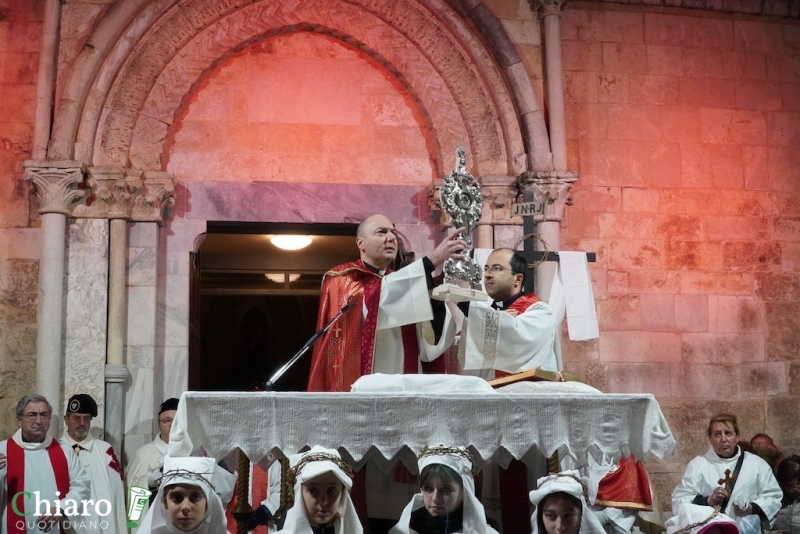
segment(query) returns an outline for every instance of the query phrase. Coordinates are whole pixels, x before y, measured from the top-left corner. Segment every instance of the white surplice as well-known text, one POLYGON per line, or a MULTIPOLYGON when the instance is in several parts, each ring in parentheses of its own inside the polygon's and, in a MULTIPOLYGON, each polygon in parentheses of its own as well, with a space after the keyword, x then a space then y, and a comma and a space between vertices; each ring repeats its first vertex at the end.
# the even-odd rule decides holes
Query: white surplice
MULTIPOLYGON (((76 444, 82 449, 78 455, 78 459, 86 471, 91 481, 91 499, 95 500, 102 499, 108 500, 111 504, 111 513, 102 517, 94 513, 90 516, 85 529, 78 529, 87 534, 119 534, 127 532, 126 521, 125 491, 120 471, 121 467, 111 445, 103 440, 95 439, 89 434, 83 442, 77 442, 65 432, 59 442, 73 449, 76 444)), ((94 508, 89 509, 94 512, 94 508)))
MULTIPOLYGON (((18 502, 24 502, 24 510, 32 515, 20 518, 29 534, 44 534, 37 526, 36 515, 36 497, 32 492, 39 492, 39 499, 53 503, 57 498, 55 494, 57 490, 55 477, 47 448, 54 439, 48 435, 42 443, 32 443, 23 441, 20 428, 10 439, 15 441, 24 451, 25 462, 24 471, 24 490, 32 495, 19 497, 18 502)), ((90 484, 89 477, 71 447, 60 444, 66 457, 70 483, 69 491, 66 496, 62 495, 57 496, 63 501, 77 504, 77 513, 81 514, 83 501, 90 498, 90 484)), ((7 467, 0 470, 0 515, 2 515, 2 534, 7 534, 7 500, 13 496, 7 494, 7 467)), ((80 527, 85 518, 78 516, 67 516, 66 519, 80 527)), ((0 454, 7 454, 7 439, 0 442, 0 454)), ((65 506, 62 511, 67 512, 71 510, 65 506)), ((57 528, 50 533, 58 533, 57 528)), ((64 530, 71 532, 72 528, 64 530)))
POLYGON ((491 301, 485 302, 471 302, 465 330, 459 349, 459 357, 465 370, 484 369, 496 369, 510 373, 518 373, 537 368, 550 371, 558 371, 555 353, 555 342, 556 330, 555 317, 547 304, 541 301, 534 303, 522 313, 515 317, 503 310, 491 308, 491 301))
MULTIPOLYGON (((134 485, 148 490, 148 473, 155 469, 159 469, 163 467, 164 459, 169 447, 167 443, 162 440, 160 436, 156 436, 154 440, 137 450, 126 472, 126 479, 128 491, 134 485)), ((144 518, 148 510, 149 506, 145 505, 141 516, 144 518)), ((130 533, 134 534, 137 532, 137 528, 132 528, 130 533)))
POLYGON ((730 458, 720 458, 710 446, 705 455, 696 457, 689 463, 681 481, 672 494, 672 506, 674 510, 680 502, 691 503, 699 495, 705 497, 711 495, 714 489, 721 486, 719 480, 725 477, 724 470, 729 469, 733 473, 740 454, 746 454, 726 508, 722 512, 732 518, 737 519, 734 509, 734 504, 742 508, 754 502, 764 513, 771 525, 781 507, 782 492, 769 465, 758 456, 744 452, 737 446, 737 454, 730 458))

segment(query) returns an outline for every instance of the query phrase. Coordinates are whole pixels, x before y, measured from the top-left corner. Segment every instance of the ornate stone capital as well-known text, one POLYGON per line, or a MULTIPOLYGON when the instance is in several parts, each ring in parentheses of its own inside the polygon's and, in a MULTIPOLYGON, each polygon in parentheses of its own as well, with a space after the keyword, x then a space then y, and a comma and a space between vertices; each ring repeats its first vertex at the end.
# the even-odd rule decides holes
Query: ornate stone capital
POLYGON ((135 198, 140 194, 142 187, 142 171, 135 169, 126 168, 115 166, 103 166, 101 167, 89 167, 88 172, 89 176, 87 182, 92 191, 91 201, 75 212, 76 217, 119 219, 131 219, 131 215, 135 198))
POLYGON ((563 221, 564 207, 573 203, 569 194, 573 183, 577 181, 579 175, 577 171, 529 171, 521 175, 518 180, 518 184, 521 191, 529 190, 533 192, 534 201, 545 201, 545 208, 543 216, 535 216, 536 222, 551 221, 563 221))
POLYGON ((565 0, 531 0, 532 8, 535 11, 537 7, 536 3, 541 9, 543 18, 550 15, 560 16, 565 0))
POLYGON ((23 179, 34 184, 39 203, 38 213, 60 213, 66 216, 70 216, 78 201, 84 197, 85 192, 77 187, 83 182, 85 167, 81 162, 70 160, 27 160, 23 162, 24 172, 23 179))
POLYGON ((169 215, 165 211, 175 204, 174 193, 174 177, 172 173, 160 171, 144 171, 143 193, 137 197, 133 205, 132 220, 139 222, 152 222, 163 223, 163 218, 169 215))

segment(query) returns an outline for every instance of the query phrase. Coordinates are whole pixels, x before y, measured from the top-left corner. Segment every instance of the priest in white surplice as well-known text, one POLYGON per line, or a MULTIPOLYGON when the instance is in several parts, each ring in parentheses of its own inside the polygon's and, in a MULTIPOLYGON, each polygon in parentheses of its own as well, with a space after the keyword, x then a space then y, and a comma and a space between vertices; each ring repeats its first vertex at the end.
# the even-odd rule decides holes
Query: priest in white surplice
MULTIPOLYGON (((179 399, 171 398, 166 400, 160 405, 158 415, 158 423, 159 433, 154 440, 137 450, 126 472, 127 487, 139 487, 153 491, 153 496, 157 491, 165 456, 168 450, 169 435, 177 410, 179 399)), ((146 515, 147 509, 146 506, 141 516, 146 515)), ((131 530, 136 533, 136 528, 131 530)))
POLYGON ((709 450, 702 456, 695 457, 688 465, 681 481, 672 494, 673 510, 680 503, 691 503, 710 507, 720 506, 722 512, 735 520, 742 534, 756 534, 764 530, 769 530, 781 506, 782 492, 769 465, 756 455, 745 452, 738 446, 739 430, 736 417, 729 414, 718 414, 712 418, 707 429, 707 435, 710 445, 709 450), (725 475, 728 469, 730 476, 725 475))
POLYGON ((381 214, 367 217, 359 226, 356 239, 360 254, 359 260, 338 266, 326 273, 322 287, 317 328, 321 328, 347 304, 352 305, 315 345, 308 387, 309 391, 349 391, 351 386, 360 376, 375 373, 397 374, 419 372, 421 361, 433 361, 451 345, 455 334, 455 325, 443 302, 430 300, 429 291, 432 287, 432 274, 447 258, 462 259, 466 243, 455 233, 447 237, 427 256, 393 273, 389 268, 399 249, 395 227, 389 219, 381 214))
POLYGON ((554 315, 548 305, 540 300, 536 294, 522 292, 528 264, 523 257, 512 249, 500 248, 490 254, 484 268, 484 287, 492 301, 460 303, 459 307, 467 317, 459 349, 459 356, 466 370, 493 369, 502 373, 517 373, 537 368, 550 371, 558 371, 555 352, 556 323, 554 315))
POLYGON ((0 470, 0 512, 3 516, 1 534, 37 534, 50 531, 59 524, 68 532, 73 531, 72 526, 81 527, 83 518, 79 515, 82 511, 83 503, 90 495, 89 478, 71 447, 62 444, 48 435, 52 413, 52 407, 45 397, 30 393, 22 398, 15 409, 19 428, 11 438, 0 442, 0 453, 7 457, 7 466, 0 470), (56 499, 60 499, 60 505, 55 504, 56 499))
POLYGON ((91 499, 96 502, 102 498, 111 502, 110 513, 101 517, 95 508, 88 508, 90 514, 86 519, 85 528, 78 530, 87 534, 120 534, 126 531, 126 514, 125 495, 121 472, 121 465, 111 445, 107 442, 94 438, 90 432, 92 418, 97 416, 97 405, 93 398, 86 394, 72 395, 68 401, 65 418, 65 429, 60 441, 74 450, 91 480, 91 499))

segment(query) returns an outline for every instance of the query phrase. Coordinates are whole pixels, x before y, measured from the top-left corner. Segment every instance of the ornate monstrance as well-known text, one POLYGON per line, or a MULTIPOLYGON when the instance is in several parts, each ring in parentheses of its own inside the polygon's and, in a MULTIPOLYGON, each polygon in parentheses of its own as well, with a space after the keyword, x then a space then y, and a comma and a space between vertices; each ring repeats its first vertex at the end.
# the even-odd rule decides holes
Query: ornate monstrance
POLYGON ((445 179, 440 191, 441 208, 450 216, 454 228, 464 228, 460 237, 466 242, 467 246, 464 251, 464 259, 460 260, 449 258, 444 263, 444 283, 433 290, 433 298, 447 301, 486 300, 486 295, 482 290, 482 268, 473 261, 472 232, 481 216, 483 199, 479 185, 474 183, 474 179, 466 169, 466 152, 462 146, 456 150, 456 167, 445 179), (469 289, 455 285, 456 279, 469 283, 469 289))

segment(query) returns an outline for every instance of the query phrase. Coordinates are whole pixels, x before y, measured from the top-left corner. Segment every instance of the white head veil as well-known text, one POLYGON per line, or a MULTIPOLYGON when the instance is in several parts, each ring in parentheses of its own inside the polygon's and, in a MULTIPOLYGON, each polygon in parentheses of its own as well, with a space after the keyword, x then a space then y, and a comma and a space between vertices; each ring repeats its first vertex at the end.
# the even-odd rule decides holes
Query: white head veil
POLYGON ((207 457, 179 457, 173 458, 166 456, 164 462, 162 479, 155 499, 146 516, 138 530, 138 534, 224 534, 227 530, 227 522, 223 505, 211 482, 216 465, 215 459, 207 457), (166 487, 181 484, 197 486, 201 488, 207 501, 205 514, 200 524, 192 531, 183 531, 174 526, 163 503, 166 487))
POLYGON ((352 486, 352 477, 343 469, 348 466, 342 461, 339 453, 334 449, 328 449, 315 445, 310 451, 289 457, 290 466, 295 473, 294 492, 294 504, 287 512, 285 524, 280 532, 296 534, 311 534, 312 530, 307 516, 302 494, 302 484, 318 476, 329 472, 334 474, 342 483, 345 489, 339 502, 338 511, 334 524, 336 534, 362 534, 363 530, 350 496, 349 492, 352 486))
POLYGON ((586 488, 577 471, 566 471, 540 478, 537 483, 538 489, 530 492, 529 496, 530 500, 536 507, 531 520, 533 534, 547 534, 543 532, 540 533, 537 518, 540 511, 539 505, 547 495, 558 492, 566 493, 580 500, 582 507, 582 514, 579 534, 602 534, 606 532, 600 522, 589 508, 586 501, 586 488))
MULTIPOLYGON (((442 464, 452 469, 461 477, 463 490, 462 521, 462 532, 473 534, 498 534, 495 530, 486 523, 486 516, 484 507, 475 494, 475 488, 472 470, 473 465, 468 452, 462 447, 437 447, 423 449, 418 462, 420 474, 426 466, 437 464, 442 464)), ((421 493, 417 493, 405 508, 396 526, 390 530, 390 534, 407 534, 415 532, 410 529, 411 514, 425 505, 421 493)))

